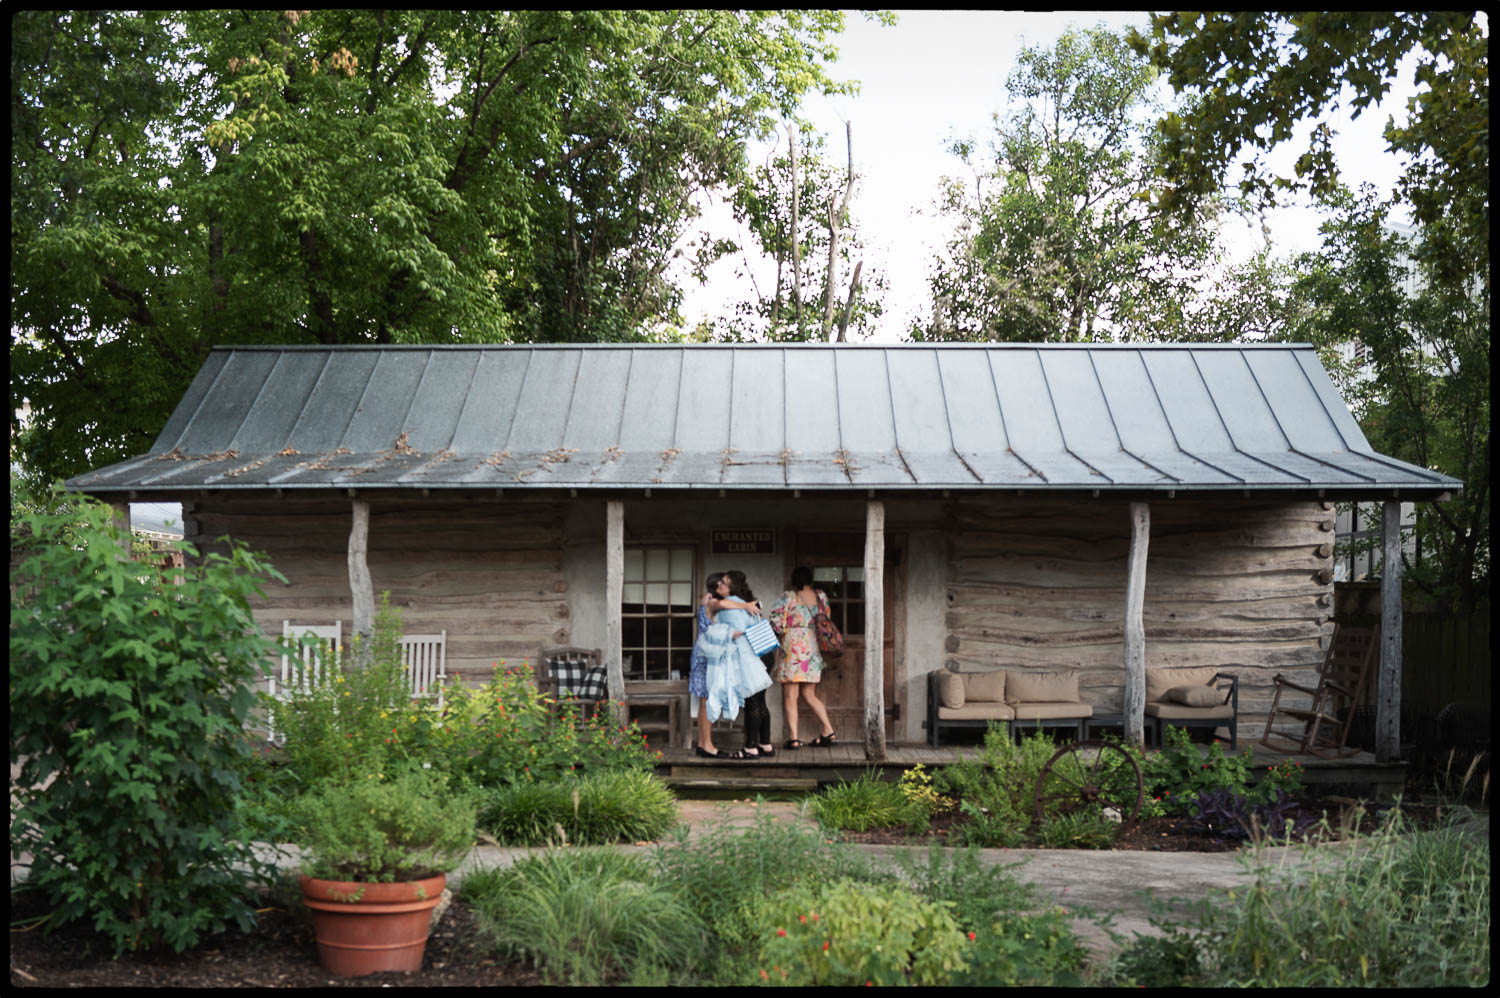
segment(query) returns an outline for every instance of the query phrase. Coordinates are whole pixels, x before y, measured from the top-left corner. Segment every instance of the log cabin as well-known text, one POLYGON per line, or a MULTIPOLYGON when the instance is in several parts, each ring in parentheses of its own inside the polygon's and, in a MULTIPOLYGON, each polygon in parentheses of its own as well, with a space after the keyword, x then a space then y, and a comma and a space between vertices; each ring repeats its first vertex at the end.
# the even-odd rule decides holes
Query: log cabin
MULTIPOLYGON (((66 485, 126 508, 130 500, 181 501, 186 539, 210 551, 227 535, 266 553, 284 576, 254 608, 258 623, 275 635, 285 620, 369 633, 376 594, 388 590, 409 631, 446 632, 449 677, 482 682, 498 661, 534 660, 543 646, 601 647, 615 697, 681 697, 685 719, 695 604, 708 571, 740 568, 767 605, 785 589, 793 566, 811 566, 849 643, 821 689, 843 741, 863 740, 868 757, 925 740, 927 673, 942 667, 1080 670, 1084 699, 1124 718, 1126 733, 1139 741, 1144 666, 1211 665, 1239 676, 1242 735, 1257 736, 1275 672, 1310 680, 1332 631, 1335 500, 1381 501, 1390 545, 1399 545, 1399 503, 1442 500, 1463 483, 1374 452, 1307 344, 946 344, 600 345, 215 347, 148 453, 71 479, 66 485)), ((1399 710, 1400 579, 1385 578, 1377 754, 1395 759, 1399 710)))

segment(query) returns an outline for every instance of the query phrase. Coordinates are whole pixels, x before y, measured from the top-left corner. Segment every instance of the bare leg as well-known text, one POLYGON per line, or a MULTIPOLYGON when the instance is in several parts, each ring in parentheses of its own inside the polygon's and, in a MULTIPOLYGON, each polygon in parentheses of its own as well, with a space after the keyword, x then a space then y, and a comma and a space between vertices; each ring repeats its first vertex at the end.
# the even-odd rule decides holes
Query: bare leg
POLYGON ((834 729, 829 720, 824 702, 816 694, 816 683, 801 683, 803 696, 820 725, 820 733, 825 736, 833 733, 834 729))
POLYGON ((787 728, 786 737, 788 741, 797 739, 798 722, 797 687, 804 684, 789 682, 782 683, 784 715, 787 728))
POLYGON ((712 753, 716 751, 713 745, 711 737, 711 723, 708 718, 706 707, 707 699, 700 696, 698 715, 698 745, 706 752, 712 753))

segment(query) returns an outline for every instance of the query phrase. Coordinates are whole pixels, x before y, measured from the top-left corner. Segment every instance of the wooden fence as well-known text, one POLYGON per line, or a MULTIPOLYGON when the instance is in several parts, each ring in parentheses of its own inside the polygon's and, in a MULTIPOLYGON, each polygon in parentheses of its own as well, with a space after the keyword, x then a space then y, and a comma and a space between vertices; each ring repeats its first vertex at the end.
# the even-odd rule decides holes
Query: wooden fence
POLYGON ((1407 612, 1403 619, 1402 711, 1413 717, 1433 716, 1446 704, 1455 702, 1490 703, 1492 658, 1490 647, 1490 618, 1488 612, 1483 611, 1467 616, 1457 616, 1407 612))

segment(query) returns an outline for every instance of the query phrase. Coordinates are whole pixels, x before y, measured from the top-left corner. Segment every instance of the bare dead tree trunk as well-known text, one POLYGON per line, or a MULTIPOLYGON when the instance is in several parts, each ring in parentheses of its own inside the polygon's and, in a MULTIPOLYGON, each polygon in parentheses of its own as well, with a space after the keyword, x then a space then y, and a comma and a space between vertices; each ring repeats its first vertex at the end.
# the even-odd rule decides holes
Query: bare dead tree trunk
MULTIPOLYGON (((854 176, 852 156, 852 122, 846 122, 846 139, 847 159, 846 184, 841 198, 835 194, 830 195, 828 210, 828 221, 830 233, 824 300, 824 313, 821 336, 824 341, 829 341, 833 321, 837 263, 837 243, 847 211, 854 184, 854 176)), ((841 327, 839 340, 843 339, 841 327)))
POLYGON ((863 261, 859 260, 856 264, 851 281, 847 302, 843 311, 838 331, 837 342, 846 342, 846 329, 852 315, 852 310, 858 290, 863 261))

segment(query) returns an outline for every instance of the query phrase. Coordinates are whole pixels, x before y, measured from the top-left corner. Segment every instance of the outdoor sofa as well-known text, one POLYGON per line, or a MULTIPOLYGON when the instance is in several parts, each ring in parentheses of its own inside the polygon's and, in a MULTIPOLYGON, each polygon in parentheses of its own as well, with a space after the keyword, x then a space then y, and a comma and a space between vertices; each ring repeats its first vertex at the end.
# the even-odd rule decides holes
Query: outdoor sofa
POLYGON ((999 669, 964 673, 950 667, 928 673, 928 724, 930 744, 939 748, 942 732, 958 729, 984 729, 993 721, 1007 722, 1013 732, 1037 728, 1070 729, 1081 738, 1083 721, 1093 715, 1093 707, 1079 699, 1078 669, 1056 671, 999 669))

